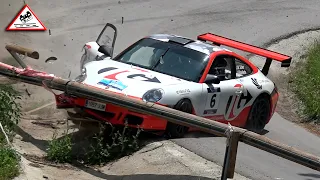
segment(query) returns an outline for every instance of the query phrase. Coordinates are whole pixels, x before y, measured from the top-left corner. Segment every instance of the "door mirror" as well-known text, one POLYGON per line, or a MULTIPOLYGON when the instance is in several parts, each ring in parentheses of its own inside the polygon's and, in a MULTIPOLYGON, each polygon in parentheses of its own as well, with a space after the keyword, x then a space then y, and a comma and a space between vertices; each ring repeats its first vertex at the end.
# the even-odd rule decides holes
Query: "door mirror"
POLYGON ((111 57, 112 49, 111 51, 109 47, 105 45, 101 45, 98 50, 100 52, 109 57, 111 57))
POLYGON ((106 55, 111 57, 113 56, 113 52, 115 43, 117 36, 117 29, 113 24, 107 23, 99 35, 96 41, 96 42, 100 47, 98 51, 105 54, 106 55), (109 53, 104 53, 107 52, 109 53))
POLYGON ((204 82, 208 84, 219 84, 220 82, 220 78, 219 80, 218 76, 208 74, 204 82))

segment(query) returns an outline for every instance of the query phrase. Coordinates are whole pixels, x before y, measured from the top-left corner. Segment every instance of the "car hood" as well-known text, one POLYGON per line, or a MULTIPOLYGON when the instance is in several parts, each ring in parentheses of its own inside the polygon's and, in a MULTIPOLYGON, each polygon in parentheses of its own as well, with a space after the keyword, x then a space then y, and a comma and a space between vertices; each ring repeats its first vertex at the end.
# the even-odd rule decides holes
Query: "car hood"
POLYGON ((146 69, 130 65, 112 60, 108 59, 110 60, 94 61, 90 62, 85 65, 87 76, 83 83, 96 87, 110 91, 120 93, 137 97, 142 97, 145 92, 151 89, 158 88, 165 88, 168 86, 187 83, 193 83, 188 81, 184 80, 171 76, 146 69))

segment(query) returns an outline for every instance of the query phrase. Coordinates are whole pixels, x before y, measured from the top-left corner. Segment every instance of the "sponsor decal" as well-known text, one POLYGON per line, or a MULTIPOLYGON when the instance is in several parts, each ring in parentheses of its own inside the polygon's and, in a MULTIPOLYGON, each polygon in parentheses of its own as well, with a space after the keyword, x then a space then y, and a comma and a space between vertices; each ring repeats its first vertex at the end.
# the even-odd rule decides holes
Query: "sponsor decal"
POLYGON ((242 84, 237 84, 233 86, 236 88, 241 88, 242 86, 242 84))
POLYGON ((119 68, 111 67, 106 67, 108 68, 103 68, 98 71, 98 75, 99 74, 110 71, 117 69, 119 68))
POLYGON ((191 91, 189 89, 185 89, 183 90, 179 90, 175 92, 180 95, 186 94, 189 94, 191 91))
POLYGON ((269 83, 271 81, 267 80, 259 80, 258 82, 263 84, 264 83, 269 83))
POLYGON ((245 68, 245 66, 243 65, 237 65, 236 68, 236 70, 244 70, 245 68))
POLYGON ((107 89, 110 87, 121 91, 125 89, 126 88, 128 87, 121 82, 121 81, 109 79, 103 79, 97 83, 105 86, 106 86, 106 90, 107 89))
POLYGON ((10 24, 8 26, 6 29, 8 31, 18 31, 16 30, 24 31, 31 30, 31 31, 35 30, 40 31, 45 31, 46 29, 46 28, 35 14, 28 5, 25 5, 20 11, 10 24))
POLYGON ((236 67, 236 71, 238 74, 245 75, 247 74, 247 70, 246 72, 245 67, 244 65, 237 65, 236 67))
POLYGON ((253 83, 257 88, 258 89, 262 89, 262 85, 259 84, 256 78, 251 78, 251 79, 253 83))
POLYGON ((225 115, 226 119, 233 119, 238 116, 241 112, 248 104, 253 98, 251 94, 248 90, 245 90, 246 94, 242 93, 240 97, 236 95, 230 96, 227 102, 227 105, 225 111, 225 115))
MULTIPOLYGON (((132 79, 144 81, 146 82, 161 83, 159 79, 156 77, 152 77, 148 76, 145 74, 131 74, 127 76, 128 79, 132 79)), ((105 78, 115 80, 119 80, 115 77, 118 75, 124 73, 132 73, 128 70, 124 70, 122 71, 110 74, 106 76, 105 77, 105 78)), ((113 67, 105 67, 107 68, 103 68, 98 71, 98 74, 104 73, 110 71, 118 69, 119 68, 113 67)), ((145 70, 135 69, 136 70, 143 71, 141 72, 146 72, 145 70)))
POLYGON ((210 109, 214 111, 215 109, 215 112, 218 107, 217 107, 219 103, 220 95, 221 91, 220 87, 214 87, 211 83, 207 89, 208 97, 207 96, 206 106, 204 106, 208 109, 210 109))
POLYGON ((133 75, 128 75, 127 78, 137 79, 135 78, 140 77, 140 79, 144 79, 142 81, 157 83, 162 83, 156 78, 158 77, 148 77, 144 74, 131 74, 133 75))

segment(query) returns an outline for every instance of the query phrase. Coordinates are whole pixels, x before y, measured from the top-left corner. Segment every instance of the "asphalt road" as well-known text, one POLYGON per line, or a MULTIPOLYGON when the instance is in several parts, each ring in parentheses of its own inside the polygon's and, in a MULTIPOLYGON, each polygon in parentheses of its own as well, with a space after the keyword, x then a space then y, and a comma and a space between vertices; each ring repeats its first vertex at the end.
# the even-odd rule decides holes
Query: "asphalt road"
MULTIPOLYGON (((85 42, 95 40, 106 21, 113 23, 118 27, 119 33, 116 45, 115 53, 119 53, 123 49, 140 38, 153 33, 171 33, 195 38, 199 33, 212 32, 259 46, 277 37, 296 31, 320 26, 320 2, 316 0, 303 1, 299 0, 270 0, 266 1, 260 0, 203 0, 199 1, 191 0, 128 0, 124 1, 112 0, 57 0, 53 1, 45 0, 27 0, 30 6, 47 28, 51 30, 51 37, 48 32, 9 33, 1 34, 3 41, 17 43, 37 49, 40 53, 43 60, 34 63, 40 68, 60 76, 67 78, 71 70, 71 77, 75 77, 79 71, 79 63, 81 55, 81 48, 85 42), (52 64, 44 64, 44 58, 54 55, 60 60, 52 64), (121 24, 121 17, 125 19, 121 24)), ((239 173, 254 179, 267 179, 304 180, 320 179, 320 173, 246 145, 240 144, 236 169, 239 173)), ((320 139, 296 125, 275 114, 270 124, 266 127, 269 132, 266 136, 320 156, 320 139)), ((199 137, 173 140, 178 144, 210 160, 222 164, 226 139, 214 137, 199 137)), ((0 18, 1 27, 5 28, 22 6, 22 1, 2 0, 0 18)))

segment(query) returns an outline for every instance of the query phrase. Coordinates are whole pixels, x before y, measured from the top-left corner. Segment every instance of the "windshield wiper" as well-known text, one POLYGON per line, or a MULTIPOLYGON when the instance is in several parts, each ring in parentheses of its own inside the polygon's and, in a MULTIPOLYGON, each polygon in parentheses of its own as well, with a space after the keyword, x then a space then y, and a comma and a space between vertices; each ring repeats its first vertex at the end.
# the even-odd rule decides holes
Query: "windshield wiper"
POLYGON ((152 68, 153 69, 157 67, 155 66, 159 66, 158 65, 162 60, 164 56, 168 51, 170 48, 167 48, 165 52, 161 55, 156 63, 152 68))

